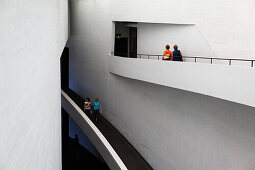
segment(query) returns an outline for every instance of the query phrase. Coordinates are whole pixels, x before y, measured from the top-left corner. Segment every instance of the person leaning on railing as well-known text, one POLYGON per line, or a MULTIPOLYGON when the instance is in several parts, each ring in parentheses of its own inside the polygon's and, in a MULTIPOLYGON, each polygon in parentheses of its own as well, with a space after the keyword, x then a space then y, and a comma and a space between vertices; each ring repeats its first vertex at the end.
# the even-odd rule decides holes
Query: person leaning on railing
POLYGON ((165 47, 166 49, 163 54, 162 60, 170 60, 168 61, 172 60, 173 54, 169 49, 170 49, 170 45, 166 45, 165 47))
POLYGON ((178 50, 178 46, 176 45, 174 45, 173 57, 173 61, 183 61, 182 56, 182 54, 180 50, 178 50))

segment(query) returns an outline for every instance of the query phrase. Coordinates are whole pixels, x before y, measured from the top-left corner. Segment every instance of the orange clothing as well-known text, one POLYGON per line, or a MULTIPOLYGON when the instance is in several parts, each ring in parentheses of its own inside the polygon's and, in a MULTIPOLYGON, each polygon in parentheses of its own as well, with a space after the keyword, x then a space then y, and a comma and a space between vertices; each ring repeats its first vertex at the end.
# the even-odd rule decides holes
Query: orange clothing
POLYGON ((169 50, 165 50, 163 54, 163 57, 165 55, 169 55, 170 59, 171 60, 172 60, 172 56, 173 56, 171 51, 169 50))

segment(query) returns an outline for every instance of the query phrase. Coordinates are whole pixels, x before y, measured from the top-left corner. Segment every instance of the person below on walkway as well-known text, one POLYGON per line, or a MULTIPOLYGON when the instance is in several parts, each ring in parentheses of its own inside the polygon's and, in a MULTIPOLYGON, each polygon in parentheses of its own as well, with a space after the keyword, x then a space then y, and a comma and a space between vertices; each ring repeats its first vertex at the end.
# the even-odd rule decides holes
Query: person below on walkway
POLYGON ((98 99, 99 98, 96 98, 94 104, 93 102, 93 107, 95 116, 95 120, 98 121, 98 115, 100 114, 99 111, 100 110, 102 109, 101 105, 98 99))
POLYGON ((176 45, 174 45, 173 57, 173 61, 183 61, 182 56, 182 54, 180 50, 178 50, 178 46, 176 45))
POLYGON ((168 49, 170 49, 170 45, 166 45, 165 47, 166 49, 163 54, 162 60, 172 60, 173 53, 172 55, 172 52, 168 49))
POLYGON ((84 103, 84 110, 86 115, 89 116, 90 116, 91 112, 91 105, 90 98, 86 98, 85 102, 84 103))
POLYGON ((79 157, 79 139, 77 134, 75 134, 75 138, 74 136, 73 141, 72 146, 73 144, 72 148, 73 146, 72 151, 72 156, 75 160, 76 159, 79 157))

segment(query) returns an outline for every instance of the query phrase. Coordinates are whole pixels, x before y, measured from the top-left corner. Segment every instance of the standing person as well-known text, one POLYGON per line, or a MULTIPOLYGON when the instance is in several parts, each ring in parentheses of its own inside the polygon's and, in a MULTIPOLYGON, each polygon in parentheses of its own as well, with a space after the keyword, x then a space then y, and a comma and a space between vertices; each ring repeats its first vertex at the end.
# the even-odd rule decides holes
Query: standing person
POLYGON ((79 139, 77 134, 75 134, 75 137, 73 138, 73 142, 72 146, 73 144, 72 153, 72 157, 76 160, 79 156, 79 139))
POLYGON ((89 116, 90 116, 91 110, 91 105, 90 98, 86 98, 85 102, 84 103, 84 110, 86 115, 89 116))
POLYGON ((163 54, 162 60, 172 60, 173 53, 172 55, 172 52, 168 49, 170 49, 170 45, 166 45, 165 47, 166 49, 163 54))
POLYGON ((95 120, 98 121, 99 110, 103 109, 102 108, 100 103, 98 99, 99 98, 96 98, 94 104, 93 102, 93 107, 95 116, 95 120))
POLYGON ((176 45, 174 45, 173 57, 173 61, 183 61, 182 56, 182 54, 180 50, 178 50, 178 46, 176 45))

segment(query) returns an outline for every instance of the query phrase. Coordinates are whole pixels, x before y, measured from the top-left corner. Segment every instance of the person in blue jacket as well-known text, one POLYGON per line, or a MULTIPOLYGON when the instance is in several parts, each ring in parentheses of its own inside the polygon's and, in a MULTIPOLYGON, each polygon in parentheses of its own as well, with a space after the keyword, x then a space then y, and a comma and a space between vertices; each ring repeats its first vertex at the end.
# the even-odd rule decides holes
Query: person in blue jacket
POLYGON ((93 108, 95 116, 95 120, 98 121, 98 115, 101 113, 99 112, 102 108, 101 105, 98 99, 99 98, 96 98, 94 103, 93 104, 93 108))
POLYGON ((182 56, 182 54, 180 50, 178 50, 178 46, 176 45, 174 45, 173 57, 173 61, 183 61, 182 56))

